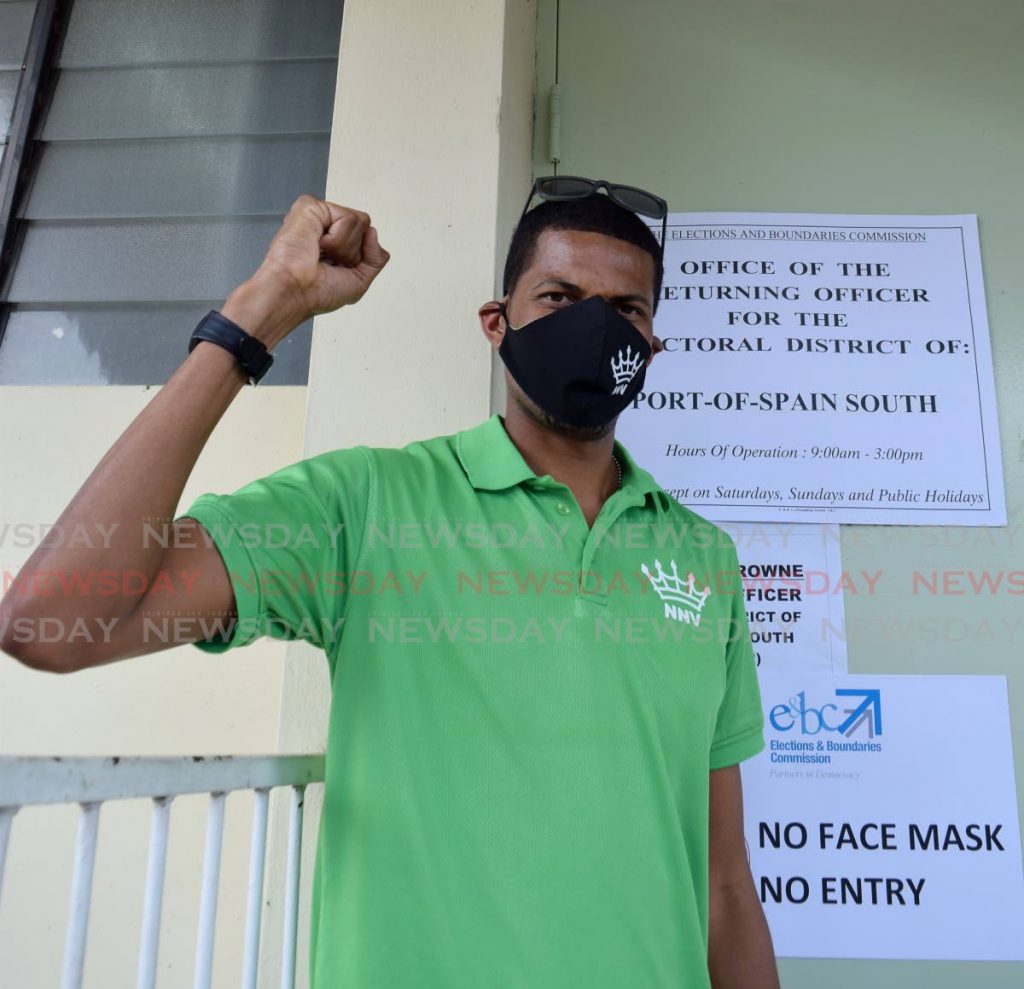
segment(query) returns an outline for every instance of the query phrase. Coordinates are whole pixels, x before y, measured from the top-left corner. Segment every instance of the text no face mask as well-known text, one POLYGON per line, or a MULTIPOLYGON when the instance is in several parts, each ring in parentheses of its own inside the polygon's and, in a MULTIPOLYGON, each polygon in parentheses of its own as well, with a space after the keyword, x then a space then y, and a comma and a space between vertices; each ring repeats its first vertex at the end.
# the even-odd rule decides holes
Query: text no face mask
POLYGON ((558 309, 519 328, 511 327, 504 304, 499 309, 508 326, 499 347, 499 354, 512 377, 527 396, 544 411, 561 422, 580 427, 599 427, 611 422, 633 399, 642 388, 651 346, 641 332, 602 298, 596 296, 558 309))

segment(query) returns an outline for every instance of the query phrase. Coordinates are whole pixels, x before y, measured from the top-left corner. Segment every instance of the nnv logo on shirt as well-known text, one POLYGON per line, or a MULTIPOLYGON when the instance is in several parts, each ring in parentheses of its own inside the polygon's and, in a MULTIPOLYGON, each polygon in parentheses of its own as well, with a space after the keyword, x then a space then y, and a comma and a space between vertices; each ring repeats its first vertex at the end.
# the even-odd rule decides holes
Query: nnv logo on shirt
POLYGON ((671 572, 665 572, 659 560, 655 560, 656 573, 652 574, 646 564, 641 564, 641 571, 649 581, 664 605, 664 616, 699 627, 702 609, 711 593, 710 586, 697 591, 694 573, 690 572, 685 582, 680 578, 675 560, 671 560, 671 572))

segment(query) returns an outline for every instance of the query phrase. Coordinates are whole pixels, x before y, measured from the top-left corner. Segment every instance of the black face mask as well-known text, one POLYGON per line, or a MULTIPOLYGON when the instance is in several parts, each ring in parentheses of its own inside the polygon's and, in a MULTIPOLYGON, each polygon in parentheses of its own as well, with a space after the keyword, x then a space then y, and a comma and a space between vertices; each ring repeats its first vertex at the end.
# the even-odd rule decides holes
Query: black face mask
POLYGON ((525 394, 544 411, 561 422, 580 427, 598 427, 611 422, 633 399, 642 388, 651 346, 641 332, 602 298, 595 296, 583 301, 560 308, 519 328, 511 328, 504 305, 499 308, 508 326, 499 348, 499 354, 513 378, 525 394))

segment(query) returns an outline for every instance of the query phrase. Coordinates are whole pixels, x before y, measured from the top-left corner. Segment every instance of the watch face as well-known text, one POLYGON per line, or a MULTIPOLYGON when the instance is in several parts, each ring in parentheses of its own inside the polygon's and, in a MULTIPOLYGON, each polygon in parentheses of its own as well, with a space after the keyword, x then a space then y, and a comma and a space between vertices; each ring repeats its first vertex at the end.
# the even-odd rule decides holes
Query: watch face
POLYGON ((264 349, 261 342, 250 336, 247 336, 240 342, 238 350, 238 355, 241 361, 248 363, 257 358, 264 349))
POLYGON ((251 378, 258 380, 264 375, 273 362, 273 358, 267 351, 262 342, 248 335, 239 345, 238 354, 239 361, 243 368, 250 374, 251 378))

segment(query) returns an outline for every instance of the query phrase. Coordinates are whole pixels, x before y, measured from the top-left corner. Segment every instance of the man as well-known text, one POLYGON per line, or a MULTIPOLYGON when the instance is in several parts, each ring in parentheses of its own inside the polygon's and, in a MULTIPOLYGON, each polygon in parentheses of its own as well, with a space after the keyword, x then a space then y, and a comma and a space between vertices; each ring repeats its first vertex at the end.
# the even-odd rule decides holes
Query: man
MULTIPOLYGON (((305 639, 326 652, 332 687, 325 790, 313 890, 310 963, 312 989, 528 987, 773 989, 778 986, 771 941, 745 856, 739 762, 763 748, 760 700, 733 544, 723 533, 671 499, 614 438, 615 418, 636 393, 658 346, 652 322, 661 283, 661 250, 645 224, 606 188, 570 202, 544 202, 522 218, 510 248, 503 297, 480 308, 482 332, 507 365, 508 411, 467 430, 394 449, 350 447, 309 458, 226 495, 205 494, 174 519, 182 488, 211 430, 249 376, 261 374, 261 356, 310 315, 357 302, 389 260, 366 213, 303 196, 293 205, 257 273, 228 297, 220 320, 103 459, 58 522, 119 523, 108 548, 39 547, 25 570, 124 569, 191 576, 175 597, 180 614, 223 623, 192 642, 213 654, 266 636, 305 639), (140 522, 171 518, 177 538, 166 550, 140 538, 140 522)), ((110 638, 72 652, 6 634, 0 646, 31 667, 66 672, 167 648, 146 631, 160 601, 112 599, 46 599, 49 617, 114 620, 110 638)), ((13 590, 0 604, 0 618, 38 617, 38 601, 13 590)))

